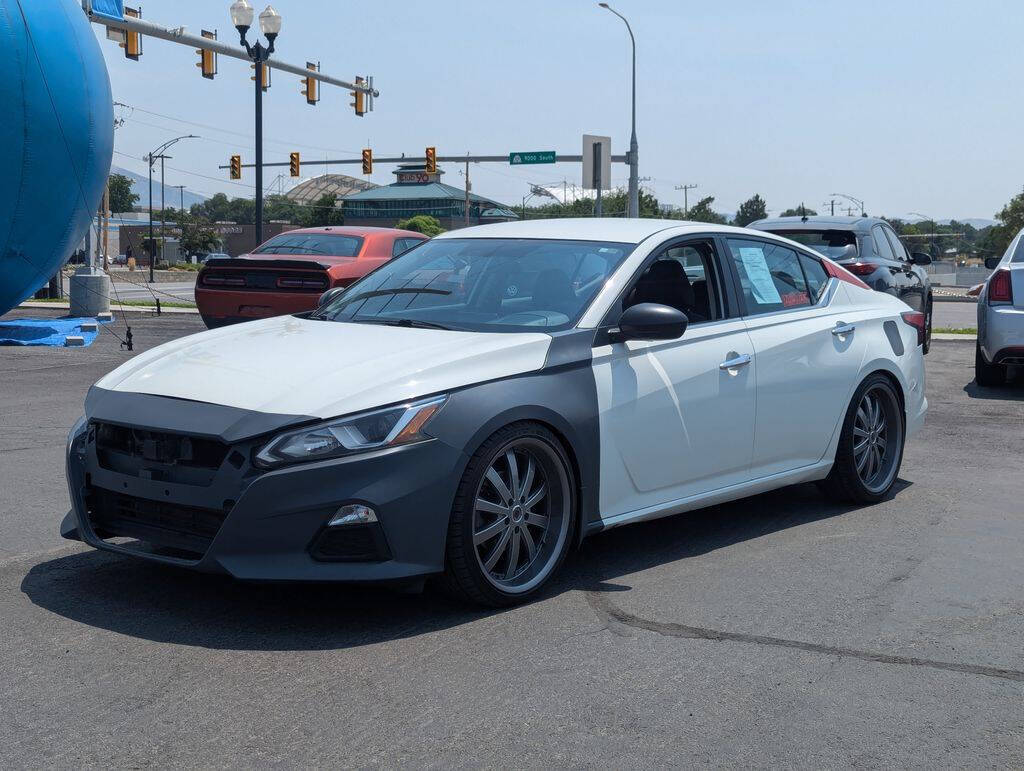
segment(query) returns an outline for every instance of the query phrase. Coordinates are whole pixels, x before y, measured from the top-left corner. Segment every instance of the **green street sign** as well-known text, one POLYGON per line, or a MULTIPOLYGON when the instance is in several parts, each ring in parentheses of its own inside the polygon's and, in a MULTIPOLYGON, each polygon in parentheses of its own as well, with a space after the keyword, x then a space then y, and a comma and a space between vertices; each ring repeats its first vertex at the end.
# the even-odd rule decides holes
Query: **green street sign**
POLYGON ((518 152, 509 154, 509 161, 510 165, 522 165, 533 164, 556 163, 556 151, 533 151, 531 152, 518 152))

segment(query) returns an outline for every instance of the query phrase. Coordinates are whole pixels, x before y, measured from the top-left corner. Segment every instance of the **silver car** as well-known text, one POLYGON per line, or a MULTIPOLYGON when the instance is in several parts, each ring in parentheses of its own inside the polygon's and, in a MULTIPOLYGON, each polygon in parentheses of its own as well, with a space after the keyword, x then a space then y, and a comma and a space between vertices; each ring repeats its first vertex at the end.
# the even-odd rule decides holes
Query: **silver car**
POLYGON ((976 383, 981 386, 1004 385, 1008 366, 1024 366, 1024 229, 1012 241, 1002 258, 988 258, 985 265, 994 271, 982 287, 978 301, 978 340, 976 352, 976 383))

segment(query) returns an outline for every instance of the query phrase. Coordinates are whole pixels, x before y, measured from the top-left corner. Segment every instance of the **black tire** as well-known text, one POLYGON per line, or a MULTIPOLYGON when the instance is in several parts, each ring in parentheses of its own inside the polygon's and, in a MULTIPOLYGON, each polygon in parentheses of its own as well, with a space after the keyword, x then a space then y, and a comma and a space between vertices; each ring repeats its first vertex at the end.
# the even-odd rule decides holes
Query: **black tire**
POLYGON ((543 425, 523 421, 501 428, 485 441, 471 457, 455 495, 446 542, 445 571, 438 581, 442 589, 457 599, 491 607, 502 607, 525 602, 536 596, 562 563, 574 536, 578 507, 573 467, 559 439, 543 425), (526 461, 521 479, 507 458, 510 451, 516 466, 526 461), (510 498, 504 496, 489 471, 498 476, 510 498), (544 496, 531 506, 525 504, 538 493, 544 496))
POLYGON ((833 467, 828 476, 820 485, 833 500, 868 504, 881 501, 888 495, 899 473, 905 441, 905 417, 901 400, 891 380, 880 372, 866 378, 856 390, 846 413, 833 467), (874 427, 873 419, 865 423, 862 418, 866 397, 878 401, 878 407, 884 412, 880 430, 874 427), (870 473, 877 463, 877 474, 870 473), (878 441, 884 446, 879 450, 878 441))
POLYGON ((1005 385, 1006 379, 1006 371, 1001 365, 991 364, 986 361, 980 347, 980 343, 976 343, 975 374, 975 378, 977 385, 984 387, 996 387, 1005 385))
POLYGON ((926 320, 925 338, 923 345, 923 354, 929 354, 932 338, 933 314, 933 299, 931 295, 928 295, 925 308, 926 320))

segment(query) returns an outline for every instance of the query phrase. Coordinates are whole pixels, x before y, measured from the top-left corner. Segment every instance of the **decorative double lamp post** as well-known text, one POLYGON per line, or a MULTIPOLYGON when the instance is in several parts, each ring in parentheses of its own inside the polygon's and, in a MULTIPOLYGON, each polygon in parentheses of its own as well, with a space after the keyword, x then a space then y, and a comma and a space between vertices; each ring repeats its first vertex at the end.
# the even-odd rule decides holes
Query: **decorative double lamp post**
POLYGON ((274 51, 275 40, 280 32, 282 24, 282 16, 269 4, 259 16, 260 28, 267 41, 266 47, 257 37, 255 44, 251 46, 246 37, 254 18, 254 9, 248 0, 235 0, 230 7, 231 22, 239 32, 241 44, 255 65, 255 216, 256 244, 263 242, 263 184, 262 97, 265 86, 265 63, 274 51))

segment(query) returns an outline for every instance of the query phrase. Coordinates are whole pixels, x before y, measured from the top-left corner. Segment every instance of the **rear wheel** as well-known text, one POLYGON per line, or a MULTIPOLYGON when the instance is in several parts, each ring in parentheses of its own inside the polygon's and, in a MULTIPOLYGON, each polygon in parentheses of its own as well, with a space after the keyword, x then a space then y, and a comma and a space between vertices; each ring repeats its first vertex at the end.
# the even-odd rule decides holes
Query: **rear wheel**
POLYGON ((569 460, 557 437, 545 427, 534 423, 517 423, 497 431, 476 451, 468 464, 454 501, 446 545, 446 569, 442 581, 445 588, 458 598, 493 607, 522 603, 537 593, 563 561, 573 532, 576 506, 575 484, 569 460))
POLYGON ((891 381, 885 375, 875 374, 868 377, 856 391, 846 414, 833 468, 822 486, 829 495, 838 500, 866 503, 879 502, 888 494, 897 477, 901 463, 905 438, 903 409, 898 395, 891 381))
POLYGON ((976 382, 979 386, 986 387, 992 387, 1004 385, 1006 374, 1004 368, 1000 365, 988 363, 985 359, 980 347, 980 343, 976 343, 976 355, 975 364, 976 382))
POLYGON ((929 295, 926 302, 925 311, 926 318, 925 323, 925 337, 923 345, 923 353, 926 354, 929 352, 932 339, 933 313, 933 297, 929 295))

